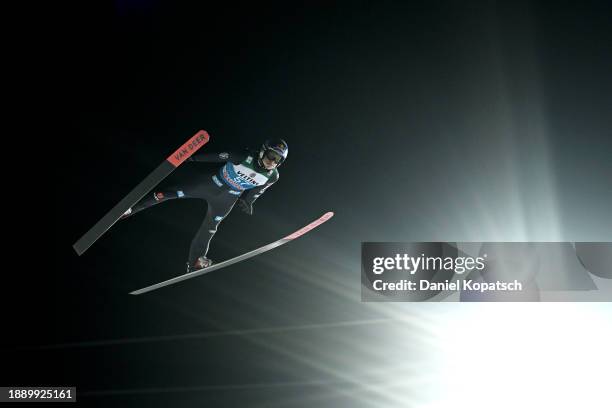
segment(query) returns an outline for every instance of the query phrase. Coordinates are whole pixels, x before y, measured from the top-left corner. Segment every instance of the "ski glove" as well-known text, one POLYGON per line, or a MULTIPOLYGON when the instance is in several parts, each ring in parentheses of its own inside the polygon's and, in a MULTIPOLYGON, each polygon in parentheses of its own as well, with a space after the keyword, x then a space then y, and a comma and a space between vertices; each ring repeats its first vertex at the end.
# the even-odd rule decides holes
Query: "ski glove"
POLYGON ((250 215, 254 214, 253 213, 253 209, 252 204, 241 198, 241 199, 238 200, 238 203, 241 209, 241 210, 250 215))

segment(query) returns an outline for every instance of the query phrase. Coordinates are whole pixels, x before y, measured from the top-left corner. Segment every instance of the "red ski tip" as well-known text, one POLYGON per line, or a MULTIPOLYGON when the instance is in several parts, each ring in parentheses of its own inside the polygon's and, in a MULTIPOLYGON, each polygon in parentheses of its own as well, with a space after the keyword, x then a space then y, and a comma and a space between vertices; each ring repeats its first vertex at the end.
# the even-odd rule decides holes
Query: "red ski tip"
POLYGON ((333 217, 334 213, 332 212, 326 212, 323 216, 290 235, 285 237, 284 239, 291 240, 295 239, 303 235, 313 229, 319 226, 333 217))

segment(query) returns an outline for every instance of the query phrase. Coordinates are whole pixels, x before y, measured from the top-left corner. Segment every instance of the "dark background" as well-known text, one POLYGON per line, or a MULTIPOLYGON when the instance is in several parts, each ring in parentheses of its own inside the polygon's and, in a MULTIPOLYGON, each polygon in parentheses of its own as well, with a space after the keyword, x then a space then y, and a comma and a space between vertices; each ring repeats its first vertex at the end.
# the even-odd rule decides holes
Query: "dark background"
POLYGON ((513 240, 610 241, 612 226, 612 154, 611 127, 612 87, 611 10, 608 2, 462 2, 456 1, 315 3, 180 5, 175 2, 133 0, 81 5, 68 10, 55 28, 61 37, 52 64, 59 69, 53 106, 61 126, 47 146, 44 198, 36 197, 38 211, 27 212, 35 238, 21 264, 10 271, 3 298, 4 321, 12 328, 3 335, 2 372, 4 385, 76 385, 80 401, 103 406, 373 406, 343 361, 359 361, 360 353, 343 345, 348 340, 377 336, 378 326, 358 323, 386 317, 384 310, 359 302, 359 250, 361 241, 508 241, 513 240), (293 243, 230 268, 135 298, 127 292, 182 273, 189 244, 203 217, 201 203, 188 201, 166 203, 117 225, 80 258, 70 246, 168 155, 200 128, 211 133, 208 152, 259 145, 267 138, 283 137, 291 148, 278 183, 257 201, 252 218, 237 211, 224 221, 212 245, 211 258, 223 260, 283 237, 330 210, 337 213, 332 221, 293 243))

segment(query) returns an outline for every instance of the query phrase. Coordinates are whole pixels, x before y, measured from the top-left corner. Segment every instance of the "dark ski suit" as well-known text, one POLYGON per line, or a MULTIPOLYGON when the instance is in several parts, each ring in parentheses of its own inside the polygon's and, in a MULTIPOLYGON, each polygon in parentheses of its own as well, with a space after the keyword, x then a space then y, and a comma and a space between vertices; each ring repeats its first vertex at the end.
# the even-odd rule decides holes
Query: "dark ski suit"
POLYGON ((183 182, 155 191, 137 203, 132 209, 131 215, 160 203, 173 199, 192 198, 204 200, 207 204, 207 211, 202 225, 191 242, 188 261, 190 265, 194 265, 198 257, 206 255, 209 249, 209 245, 220 223, 230 212, 237 201, 243 210, 249 214, 253 212, 252 206, 256 199, 279 178, 278 170, 274 169, 268 171, 257 164, 258 158, 258 152, 244 151, 233 153, 211 153, 196 155, 187 160, 194 162, 213 163, 222 163, 221 166, 203 170, 200 177, 183 182))

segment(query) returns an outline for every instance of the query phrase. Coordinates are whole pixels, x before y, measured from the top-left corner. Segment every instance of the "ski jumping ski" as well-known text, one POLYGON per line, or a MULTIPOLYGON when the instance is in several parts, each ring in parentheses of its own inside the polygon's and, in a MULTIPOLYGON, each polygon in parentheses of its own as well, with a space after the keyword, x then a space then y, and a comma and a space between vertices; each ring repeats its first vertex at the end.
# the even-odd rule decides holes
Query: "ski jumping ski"
POLYGON ((273 249, 285 244, 303 235, 324 223, 334 216, 334 212, 326 212, 323 216, 291 234, 281 239, 244 254, 217 264, 164 281, 129 293, 135 295, 139 295, 148 292, 208 273, 242 261, 273 249))
POLYGON ((205 130, 200 130, 165 160, 139 184, 129 193, 103 217, 72 246, 79 256, 81 255, 103 235, 106 231, 112 227, 123 214, 162 181, 186 160, 209 141, 209 135, 205 130))

